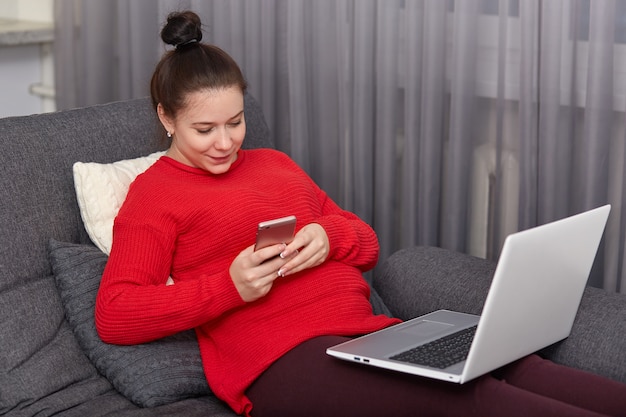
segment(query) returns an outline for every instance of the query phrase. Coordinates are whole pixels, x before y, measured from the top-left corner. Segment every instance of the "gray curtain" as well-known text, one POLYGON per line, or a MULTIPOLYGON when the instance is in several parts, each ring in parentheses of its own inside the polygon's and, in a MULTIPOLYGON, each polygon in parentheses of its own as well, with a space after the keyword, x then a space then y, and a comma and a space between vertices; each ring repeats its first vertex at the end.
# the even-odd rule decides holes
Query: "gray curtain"
POLYGON ((505 235, 610 202, 614 206, 590 283, 608 290, 626 292, 626 269, 623 265, 626 212, 624 204, 626 77, 626 2, 622 0, 313 0, 178 0, 140 1, 56 0, 57 33, 56 56, 58 108, 66 108, 146 95, 149 76, 164 48, 157 35, 168 11, 190 8, 199 13, 206 25, 205 39, 225 49, 242 65, 252 92, 261 103, 279 149, 291 155, 338 203, 373 225, 380 238, 383 259, 398 248, 416 245, 434 245, 497 260, 505 235))

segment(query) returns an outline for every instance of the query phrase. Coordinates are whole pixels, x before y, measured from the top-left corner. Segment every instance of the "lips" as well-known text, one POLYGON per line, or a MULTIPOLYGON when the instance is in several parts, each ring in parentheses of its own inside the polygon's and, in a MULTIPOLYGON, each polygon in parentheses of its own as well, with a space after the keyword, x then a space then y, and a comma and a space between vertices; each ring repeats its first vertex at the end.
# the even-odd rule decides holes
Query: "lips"
POLYGON ((232 155, 228 155, 226 156, 217 157, 215 156, 207 156, 216 164, 221 164, 230 162, 232 159, 232 155))

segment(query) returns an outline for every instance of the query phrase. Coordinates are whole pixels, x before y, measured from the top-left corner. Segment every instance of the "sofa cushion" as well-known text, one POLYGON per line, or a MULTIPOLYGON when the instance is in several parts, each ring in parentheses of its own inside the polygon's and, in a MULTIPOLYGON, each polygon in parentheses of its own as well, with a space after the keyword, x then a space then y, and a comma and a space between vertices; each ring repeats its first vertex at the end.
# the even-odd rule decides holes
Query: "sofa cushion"
POLYGON ((210 391, 203 371, 199 349, 195 335, 192 331, 185 332, 150 343, 128 346, 111 345, 102 342, 96 331, 94 314, 96 295, 108 256, 94 246, 60 242, 51 239, 48 246, 51 264, 67 320, 82 349, 94 365, 111 383, 120 392, 137 405, 144 407, 152 407, 177 401, 186 398, 207 395, 210 391))
POLYGON ((114 220, 127 194, 129 186, 136 176, 144 171, 160 158, 166 151, 161 151, 142 157, 114 162, 109 164, 90 162, 76 162, 73 166, 74 181, 78 203, 85 228, 94 244, 106 254, 110 253, 112 242, 112 232, 114 220))
MULTIPOLYGON (((54 415, 68 409, 72 409, 101 396, 109 397, 114 402, 116 394, 110 383, 100 375, 82 351, 68 324, 64 319, 63 310, 52 276, 45 276, 5 289, 0 298, 0 362, 0 415, 15 416, 54 415)), ((119 396, 118 400, 129 402, 119 396)))

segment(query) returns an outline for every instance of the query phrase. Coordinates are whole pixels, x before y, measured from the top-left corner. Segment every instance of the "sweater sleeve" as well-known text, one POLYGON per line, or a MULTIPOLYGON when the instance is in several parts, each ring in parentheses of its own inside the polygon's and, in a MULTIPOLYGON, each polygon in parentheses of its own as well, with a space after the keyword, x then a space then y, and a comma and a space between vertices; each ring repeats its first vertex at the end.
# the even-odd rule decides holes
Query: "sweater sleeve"
POLYGON ((379 255, 379 244, 377 236, 373 228, 355 214, 344 210, 327 195, 304 170, 286 155, 282 154, 282 160, 278 163, 284 167, 288 167, 292 172, 296 173, 305 184, 307 189, 313 190, 319 209, 318 215, 308 222, 320 224, 326 231, 330 245, 330 252, 328 258, 357 268, 364 272, 370 270, 376 265, 379 255))
POLYGON ((294 162, 289 159, 282 164, 292 163, 291 169, 300 173, 315 194, 319 207, 319 212, 310 222, 320 224, 326 231, 330 245, 330 252, 328 258, 358 268, 364 272, 370 270, 376 265, 379 255, 379 245, 377 235, 371 226, 354 214, 341 208, 294 162))
POLYGON ((320 189, 319 196, 322 207, 322 216, 316 220, 326 231, 330 245, 329 258, 358 268, 364 272, 373 268, 377 264, 379 253, 379 244, 375 231, 366 223, 353 213, 343 210, 320 189))
POLYGON ((166 285, 170 271, 176 238, 174 226, 162 222, 159 228, 143 222, 138 225, 136 219, 117 217, 114 229, 114 242, 97 297, 96 308, 96 326, 101 338, 106 342, 117 344, 132 344, 148 342, 209 322, 231 309, 244 304, 229 276, 227 268, 223 271, 224 276, 203 276, 166 285))

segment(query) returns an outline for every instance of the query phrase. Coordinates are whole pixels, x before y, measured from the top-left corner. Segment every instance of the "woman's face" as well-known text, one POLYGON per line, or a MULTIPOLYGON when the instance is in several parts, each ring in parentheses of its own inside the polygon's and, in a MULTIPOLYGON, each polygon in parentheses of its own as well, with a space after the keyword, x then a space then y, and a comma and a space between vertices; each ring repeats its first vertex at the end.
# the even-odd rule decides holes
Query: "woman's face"
POLYGON ((242 91, 236 86, 221 89, 205 90, 192 93, 187 97, 187 105, 177 113, 175 119, 166 116, 160 104, 157 110, 160 119, 166 129, 172 136, 172 143, 167 154, 174 159, 189 166, 200 168, 213 174, 221 174, 227 172, 237 158, 237 154, 243 142, 246 130, 244 115, 244 103, 242 91))

